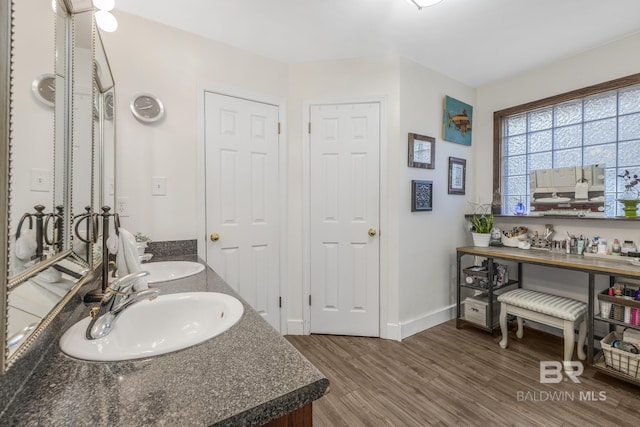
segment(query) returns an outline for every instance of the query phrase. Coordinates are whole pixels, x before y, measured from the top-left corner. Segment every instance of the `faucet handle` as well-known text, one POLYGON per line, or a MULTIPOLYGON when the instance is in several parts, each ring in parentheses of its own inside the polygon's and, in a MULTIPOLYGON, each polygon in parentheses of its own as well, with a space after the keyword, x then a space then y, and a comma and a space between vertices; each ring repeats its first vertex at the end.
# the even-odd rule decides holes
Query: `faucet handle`
POLYGON ((123 277, 114 280, 111 284, 107 289, 107 291, 117 295, 127 294, 135 282, 139 279, 148 275, 149 275, 149 271, 138 271, 140 272, 131 273, 123 277))

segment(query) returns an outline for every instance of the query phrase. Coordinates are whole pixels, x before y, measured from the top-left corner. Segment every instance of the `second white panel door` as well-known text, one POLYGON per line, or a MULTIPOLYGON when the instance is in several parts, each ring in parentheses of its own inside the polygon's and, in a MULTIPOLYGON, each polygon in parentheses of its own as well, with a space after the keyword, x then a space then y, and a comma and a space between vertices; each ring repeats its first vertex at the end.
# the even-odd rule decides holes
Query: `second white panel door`
POLYGON ((366 103, 325 105, 312 105, 310 112, 311 129, 310 134, 310 287, 311 293, 310 332, 344 335, 379 336, 379 205, 380 103, 366 103))

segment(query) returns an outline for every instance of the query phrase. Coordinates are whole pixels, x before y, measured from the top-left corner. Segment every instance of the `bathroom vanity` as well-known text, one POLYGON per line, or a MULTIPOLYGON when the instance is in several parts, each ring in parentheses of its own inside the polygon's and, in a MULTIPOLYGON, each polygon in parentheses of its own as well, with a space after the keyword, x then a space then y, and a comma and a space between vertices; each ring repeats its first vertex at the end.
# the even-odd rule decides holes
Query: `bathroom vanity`
MULTIPOLYGON (((146 359, 118 362, 91 362, 74 359, 62 353, 56 340, 45 353, 42 360, 0 418, 0 425, 116 425, 120 426, 183 425, 311 425, 311 404, 328 392, 328 379, 307 360, 248 305, 244 303, 245 311, 239 322, 222 334, 203 343, 175 352, 146 359)), ((240 298, 210 267, 202 272, 184 279, 154 284, 164 294, 182 292, 222 292, 240 298)), ((78 302, 88 290, 83 288, 70 303, 75 305, 72 315, 60 333, 88 314, 89 308, 78 302)), ((175 258, 196 261, 196 256, 175 258)))

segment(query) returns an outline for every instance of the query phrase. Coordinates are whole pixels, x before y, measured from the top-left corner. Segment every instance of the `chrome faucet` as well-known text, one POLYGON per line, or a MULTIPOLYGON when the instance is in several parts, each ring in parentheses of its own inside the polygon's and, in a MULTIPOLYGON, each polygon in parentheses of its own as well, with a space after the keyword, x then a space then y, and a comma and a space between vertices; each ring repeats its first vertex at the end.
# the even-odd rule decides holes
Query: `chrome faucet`
POLYGON ((92 309, 90 314, 92 318, 87 328, 85 336, 88 340, 92 340, 104 337, 110 333, 119 315, 129 307, 145 299, 154 300, 159 294, 159 289, 148 289, 137 292, 132 291, 134 283, 139 279, 150 274, 146 271, 139 271, 115 280, 107 288, 99 306, 92 309))

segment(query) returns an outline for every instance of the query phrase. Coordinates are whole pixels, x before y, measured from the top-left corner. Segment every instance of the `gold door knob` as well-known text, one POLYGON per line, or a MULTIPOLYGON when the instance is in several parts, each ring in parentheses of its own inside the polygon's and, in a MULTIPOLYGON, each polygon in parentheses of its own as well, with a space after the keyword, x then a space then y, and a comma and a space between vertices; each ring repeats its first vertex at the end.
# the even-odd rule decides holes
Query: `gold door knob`
POLYGON ((368 231, 369 236, 373 237, 376 236, 377 232, 376 229, 372 228, 371 227, 368 231))
POLYGON ((211 233, 210 236, 210 240, 214 242, 218 241, 220 237, 218 233, 211 233))

